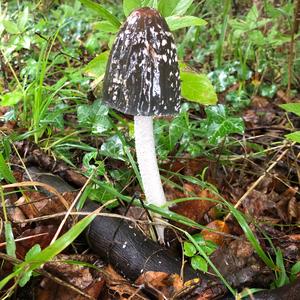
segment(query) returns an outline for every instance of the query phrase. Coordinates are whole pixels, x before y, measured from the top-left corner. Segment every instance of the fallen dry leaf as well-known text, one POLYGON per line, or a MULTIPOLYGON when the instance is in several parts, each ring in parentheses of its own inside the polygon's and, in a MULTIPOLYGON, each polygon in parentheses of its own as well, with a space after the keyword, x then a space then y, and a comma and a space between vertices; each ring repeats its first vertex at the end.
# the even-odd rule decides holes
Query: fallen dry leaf
POLYGON ((202 235, 205 240, 209 240, 217 244, 217 245, 221 245, 224 243, 225 237, 224 235, 217 233, 219 232, 229 234, 230 232, 230 230, 228 226, 225 222, 218 220, 214 220, 216 221, 213 221, 207 225, 206 224, 206 228, 217 230, 218 232, 214 232, 207 229, 203 229, 201 232, 202 235))

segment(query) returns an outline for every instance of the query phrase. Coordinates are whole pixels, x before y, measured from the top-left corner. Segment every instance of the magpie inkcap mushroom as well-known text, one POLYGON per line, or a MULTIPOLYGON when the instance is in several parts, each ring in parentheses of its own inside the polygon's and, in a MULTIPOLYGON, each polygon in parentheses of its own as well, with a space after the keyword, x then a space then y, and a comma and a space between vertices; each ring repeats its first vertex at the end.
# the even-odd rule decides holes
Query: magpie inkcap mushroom
MULTIPOLYGON (((157 10, 145 7, 134 11, 130 14, 119 33, 112 48, 105 74, 103 90, 103 100, 110 107, 127 114, 134 115, 134 119, 136 154, 147 203, 159 206, 165 205, 166 201, 160 177, 155 150, 155 145, 153 131, 153 116, 160 116, 173 115, 179 112, 180 106, 180 85, 177 55, 173 37, 166 22, 157 10)), ((156 229, 159 240, 163 243, 163 226, 157 224, 156 229)))
POLYGON ((165 20, 156 9, 145 7, 133 11, 128 17, 117 36, 111 51, 104 80, 103 95, 104 102, 109 106, 117 110, 126 114, 138 116, 164 116, 178 114, 180 107, 180 86, 179 71, 176 48, 172 34, 165 20))

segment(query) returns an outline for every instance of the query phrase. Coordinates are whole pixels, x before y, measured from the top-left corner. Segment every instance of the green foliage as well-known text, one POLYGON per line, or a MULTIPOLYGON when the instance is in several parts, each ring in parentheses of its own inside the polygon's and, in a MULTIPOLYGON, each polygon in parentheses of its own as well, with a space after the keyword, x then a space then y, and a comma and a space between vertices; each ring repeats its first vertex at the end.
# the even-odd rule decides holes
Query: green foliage
MULTIPOLYGON (((280 107, 287 111, 295 114, 298 116, 300 116, 300 103, 286 103, 288 104, 284 104, 280 105, 280 107)), ((298 131, 285 135, 286 138, 290 140, 295 142, 300 143, 300 131, 298 131)))
POLYGON ((111 123, 110 119, 108 115, 108 107, 103 104, 99 100, 92 103, 94 104, 88 105, 79 105, 77 108, 77 113, 79 125, 83 127, 84 128, 90 128, 92 133, 94 133, 99 134, 104 132, 111 128, 111 123))
MULTIPOLYGON (((208 267, 207 261, 198 253, 198 251, 193 243, 189 241, 185 241, 187 242, 184 242, 184 255, 190 258, 191 258, 191 263, 192 267, 196 270, 200 270, 207 273, 208 267)), ((217 246, 214 242, 204 240, 202 236, 200 234, 196 234, 194 235, 193 236, 194 240, 196 241, 198 245, 207 255, 211 255, 217 248, 217 246)))
POLYGON ((11 223, 7 221, 4 225, 5 233, 6 249, 6 253, 12 257, 16 257, 16 244, 14 238, 13 231, 11 223))
POLYGON ((4 278, 0 282, 0 290, 2 290, 8 282, 14 278, 19 282, 20 286, 23 286, 27 283, 31 276, 33 271, 40 267, 40 266, 54 258, 58 254, 71 244, 75 239, 90 223, 94 219, 96 215, 95 214, 91 214, 78 222, 67 232, 46 248, 41 251, 39 246, 35 246, 26 254, 25 261, 16 265, 13 272, 4 278))
POLYGON ((244 124, 242 119, 237 117, 230 117, 228 114, 224 105, 218 105, 216 106, 210 106, 205 109, 207 117, 202 123, 201 125, 207 133, 208 141, 211 144, 216 144, 220 142, 224 138, 228 136, 229 134, 238 133, 242 134, 244 131, 244 124))

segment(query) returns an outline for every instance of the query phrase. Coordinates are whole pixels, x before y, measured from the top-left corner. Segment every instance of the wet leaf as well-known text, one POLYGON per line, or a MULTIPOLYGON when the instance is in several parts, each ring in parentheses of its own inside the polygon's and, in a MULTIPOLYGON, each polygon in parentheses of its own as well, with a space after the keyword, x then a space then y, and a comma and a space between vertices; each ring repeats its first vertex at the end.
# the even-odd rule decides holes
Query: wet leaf
POLYGON ((217 103, 217 96, 215 92, 214 88, 207 76, 203 74, 198 74, 194 72, 190 72, 181 70, 180 75, 181 81, 181 93, 183 97, 190 101, 195 102, 206 105, 213 104, 217 103))
POLYGON ((197 256, 193 256, 191 259, 191 263, 192 267, 196 270, 200 270, 204 272, 207 272, 208 268, 208 265, 205 259, 202 257, 198 255, 197 256))
POLYGON ((220 104, 221 105, 207 107, 205 110, 207 117, 202 123, 201 125, 207 133, 208 141, 212 144, 216 144, 229 135, 229 134, 238 133, 242 134, 244 131, 244 124, 242 119, 237 117, 232 117, 228 116, 226 111, 225 106, 220 104))
POLYGON ((197 251, 194 245, 190 242, 184 242, 184 255, 189 257, 193 257, 196 253, 197 251))
POLYGON ((111 124, 110 120, 108 116, 108 107, 103 104, 99 99, 98 101, 96 101, 91 105, 78 105, 77 110, 78 120, 81 126, 87 126, 91 128, 93 133, 101 133, 106 131, 111 128, 111 124))

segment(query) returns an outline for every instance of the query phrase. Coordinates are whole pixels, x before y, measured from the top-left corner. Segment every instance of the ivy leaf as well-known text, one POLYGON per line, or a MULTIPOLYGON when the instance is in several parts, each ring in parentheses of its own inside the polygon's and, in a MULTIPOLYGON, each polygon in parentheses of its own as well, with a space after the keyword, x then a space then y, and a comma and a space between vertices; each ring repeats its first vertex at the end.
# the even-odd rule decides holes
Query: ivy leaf
POLYGON ((101 133, 106 131, 111 128, 111 122, 108 116, 108 111, 109 111, 108 107, 103 104, 100 100, 96 100, 92 105, 82 105, 78 106, 77 111, 78 120, 81 126, 87 127, 91 128, 93 133, 101 133))
POLYGON ((244 124, 242 119, 237 117, 232 117, 228 116, 224 105, 218 104, 220 105, 212 106, 208 107, 205 109, 207 117, 204 121, 202 121, 201 125, 203 129, 206 133, 208 138, 208 142, 211 144, 216 144, 224 138, 230 134, 237 133, 244 133, 244 124))

